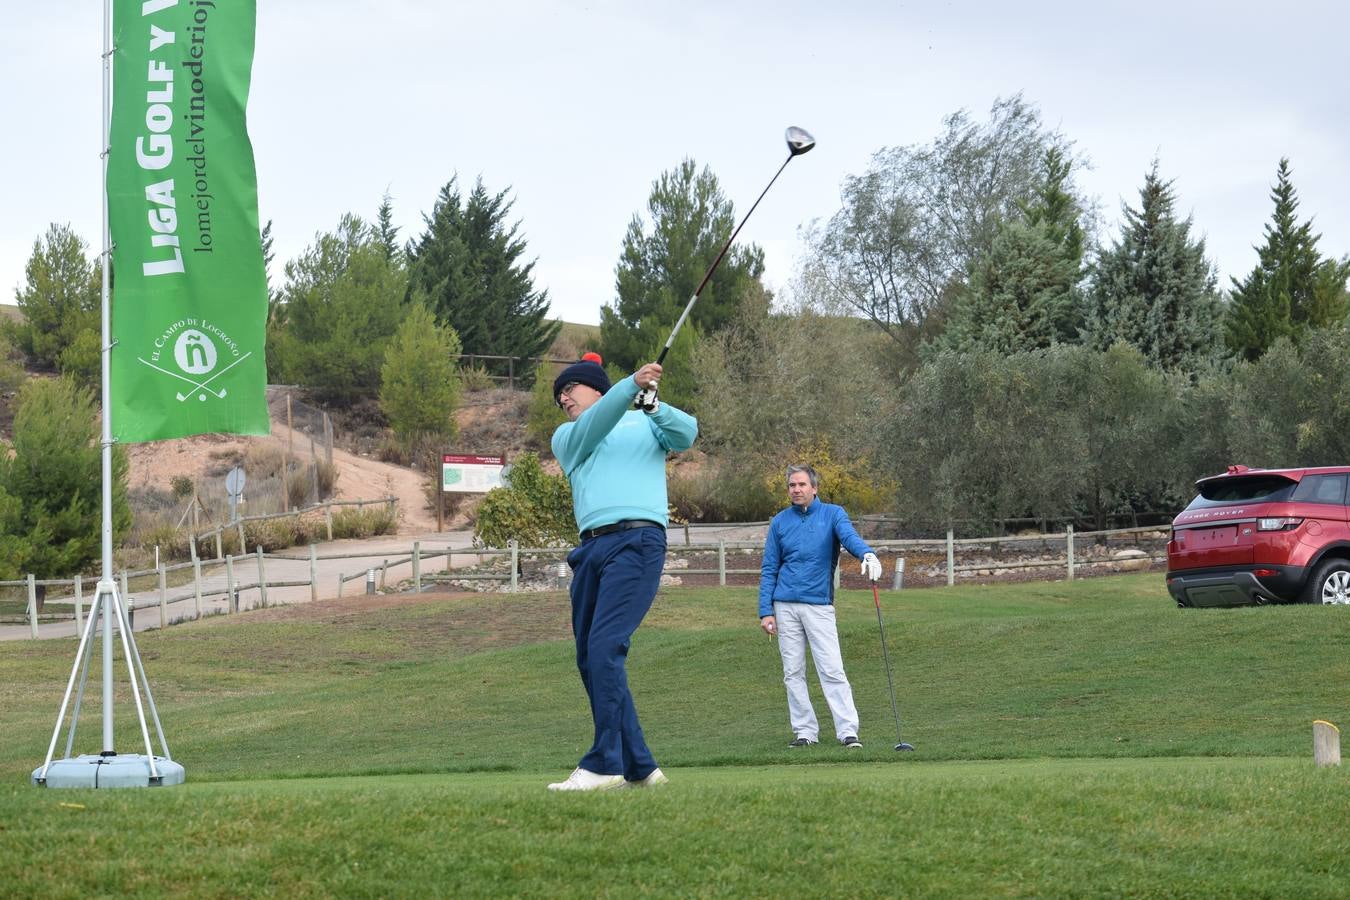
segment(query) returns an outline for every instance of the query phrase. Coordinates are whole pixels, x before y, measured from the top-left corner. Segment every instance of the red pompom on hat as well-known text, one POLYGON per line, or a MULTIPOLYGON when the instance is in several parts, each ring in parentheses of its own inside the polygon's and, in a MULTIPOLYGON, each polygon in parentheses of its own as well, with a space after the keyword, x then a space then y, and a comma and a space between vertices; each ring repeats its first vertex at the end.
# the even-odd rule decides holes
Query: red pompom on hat
POLYGON ((597 364, 603 365, 603 361, 599 353, 592 352, 588 352, 580 356, 582 360, 596 363, 597 364))

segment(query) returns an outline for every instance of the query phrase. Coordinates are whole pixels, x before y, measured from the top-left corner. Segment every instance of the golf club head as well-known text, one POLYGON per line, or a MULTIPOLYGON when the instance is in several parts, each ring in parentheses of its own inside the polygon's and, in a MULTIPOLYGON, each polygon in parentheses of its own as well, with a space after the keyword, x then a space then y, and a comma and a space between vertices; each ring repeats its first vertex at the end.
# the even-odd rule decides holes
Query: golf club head
POLYGON ((791 126, 786 129, 785 138, 791 156, 801 155, 811 150, 815 145, 815 140, 811 134, 804 129, 796 126, 791 126))
POLYGON ((902 742, 896 744, 894 748, 895 751, 907 751, 911 752, 916 749, 911 744, 902 741, 902 742))

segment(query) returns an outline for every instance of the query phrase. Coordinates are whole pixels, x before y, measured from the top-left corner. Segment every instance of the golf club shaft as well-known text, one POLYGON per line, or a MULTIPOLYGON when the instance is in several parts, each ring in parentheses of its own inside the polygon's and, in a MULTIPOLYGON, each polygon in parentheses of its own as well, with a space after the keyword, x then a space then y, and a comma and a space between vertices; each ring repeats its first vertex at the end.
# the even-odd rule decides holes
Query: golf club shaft
POLYGON ((890 700, 897 728, 897 742, 902 744, 901 726, 893 683, 892 675, 884 629, 884 624, 879 601, 879 595, 876 582, 872 581, 872 588, 879 627, 890 700))
POLYGON ((707 271, 680 316, 656 361, 658 365, 662 363, 696 302, 741 229, 795 154, 790 154, 732 233, 707 271))

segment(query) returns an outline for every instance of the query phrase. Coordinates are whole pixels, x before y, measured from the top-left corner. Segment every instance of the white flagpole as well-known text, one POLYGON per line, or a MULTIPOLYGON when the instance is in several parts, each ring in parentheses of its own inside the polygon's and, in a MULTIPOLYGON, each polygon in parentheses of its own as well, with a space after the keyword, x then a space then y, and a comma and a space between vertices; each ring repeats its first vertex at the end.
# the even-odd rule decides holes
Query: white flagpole
POLYGON ((113 675, 113 631, 115 616, 111 607, 113 590, 112 533, 112 436, 109 376, 111 347, 110 296, 111 243, 107 191, 108 158, 110 149, 112 36, 111 31, 111 0, 103 0, 103 10, 101 195, 102 207, 101 333, 102 337, 101 368, 102 435, 101 440, 102 484, 102 574, 96 596, 104 605, 103 614, 103 750, 108 754, 114 752, 113 675))
POLYGON ((75 787, 131 787, 183 783, 183 767, 172 760, 134 640, 130 620, 113 576, 113 488, 110 357, 113 346, 110 309, 112 251, 107 186, 111 133, 113 31, 111 0, 103 0, 102 145, 101 157, 102 255, 101 288, 101 398, 102 404, 101 455, 102 481, 101 578, 62 704, 44 764, 32 773, 34 782, 42 786, 75 787), (103 750, 98 757, 68 758, 77 725, 79 704, 78 698, 70 723, 66 759, 53 763, 55 748, 78 671, 83 670, 78 687, 82 698, 87 671, 87 653, 101 611, 103 634, 103 750), (144 757, 117 754, 114 747, 114 665, 113 638, 115 626, 120 634, 146 753, 144 757), (164 755, 158 762, 153 751, 140 694, 142 683, 164 755))

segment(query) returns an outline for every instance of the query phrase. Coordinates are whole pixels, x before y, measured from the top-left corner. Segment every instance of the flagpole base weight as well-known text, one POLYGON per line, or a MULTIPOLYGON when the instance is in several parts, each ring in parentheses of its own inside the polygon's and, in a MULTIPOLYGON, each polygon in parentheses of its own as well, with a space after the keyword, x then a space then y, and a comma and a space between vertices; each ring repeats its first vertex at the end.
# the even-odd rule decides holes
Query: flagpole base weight
POLYGON ((152 776, 149 757, 141 754, 114 755, 110 756, 86 754, 78 757, 55 760, 47 767, 46 776, 42 778, 42 766, 33 771, 32 780, 35 785, 54 788, 127 788, 168 786, 182 784, 186 778, 183 766, 167 758, 156 756, 153 763, 156 776, 152 776))

